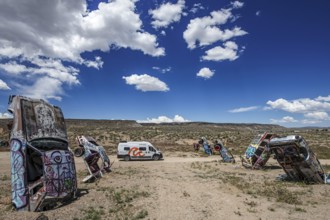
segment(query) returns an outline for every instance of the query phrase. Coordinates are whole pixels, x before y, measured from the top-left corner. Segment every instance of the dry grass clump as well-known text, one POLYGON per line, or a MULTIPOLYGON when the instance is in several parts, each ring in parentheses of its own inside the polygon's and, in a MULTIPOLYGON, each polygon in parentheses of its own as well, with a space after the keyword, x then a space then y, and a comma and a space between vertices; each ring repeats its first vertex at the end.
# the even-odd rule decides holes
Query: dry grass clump
MULTIPOLYGON (((146 191, 140 190, 138 186, 137 186, 132 189, 117 189, 113 187, 100 187, 96 190, 104 192, 106 198, 111 201, 113 205, 107 208, 108 212, 107 214, 108 218, 123 219, 140 219, 144 218, 149 214, 146 210, 140 207, 136 207, 135 202, 141 198, 146 198, 150 196, 150 193, 146 191)), ((105 215, 106 213, 102 213, 105 215)))
MULTIPOLYGON (((268 199, 276 202, 289 204, 296 205, 304 205, 303 201, 309 202, 306 199, 307 196, 312 194, 313 191, 312 186, 307 185, 303 183, 295 182, 282 182, 274 180, 265 180, 262 175, 247 175, 246 173, 234 172, 227 172, 221 171, 220 173, 218 166, 219 162, 215 161, 213 162, 193 162, 190 167, 195 174, 196 172, 196 177, 203 179, 213 179, 221 181, 221 186, 234 187, 243 193, 249 195, 253 198, 264 197, 268 199)), ((221 164, 222 166, 226 164, 221 164)))
POLYGON ((1 181, 0 188, 0 212, 5 211, 7 211, 11 209, 11 183, 10 176, 5 174, 1 174, 0 177, 0 183, 1 181))

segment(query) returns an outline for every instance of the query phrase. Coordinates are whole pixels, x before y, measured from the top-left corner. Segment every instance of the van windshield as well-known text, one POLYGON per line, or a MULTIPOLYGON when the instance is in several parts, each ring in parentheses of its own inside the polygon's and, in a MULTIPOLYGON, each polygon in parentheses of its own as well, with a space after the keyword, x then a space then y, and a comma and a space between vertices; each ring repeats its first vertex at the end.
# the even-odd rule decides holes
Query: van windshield
POLYGON ((148 145, 149 149, 152 151, 159 151, 157 148, 151 145, 148 145))

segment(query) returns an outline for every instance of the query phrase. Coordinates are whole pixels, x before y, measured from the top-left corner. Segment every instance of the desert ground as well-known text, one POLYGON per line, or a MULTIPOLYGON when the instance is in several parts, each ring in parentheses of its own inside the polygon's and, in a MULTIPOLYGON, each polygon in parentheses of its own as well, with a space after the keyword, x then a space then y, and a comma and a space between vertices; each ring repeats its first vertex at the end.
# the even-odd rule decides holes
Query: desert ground
MULTIPOLYGON (((270 160, 264 170, 250 170, 242 167, 239 162, 235 163, 223 163, 219 155, 205 157, 200 153, 171 153, 166 155, 163 161, 122 161, 113 156, 109 157, 114 161, 111 173, 105 174, 103 178, 91 183, 83 183, 82 179, 86 176, 86 169, 81 158, 76 158, 76 163, 78 174, 78 198, 70 203, 42 213, 50 219, 226 219, 329 219, 330 185, 319 184, 307 185, 303 183, 278 181, 276 177, 283 172, 275 160, 270 160)), ((15 211, 10 208, 10 165, 8 152, 0 152, 1 169, 0 173, 1 179, 0 208, 1 215, 0 219, 36 219, 41 213, 15 211)), ((321 160, 321 164, 330 164, 330 160, 321 160)))
POLYGON ((278 175, 285 173, 271 157, 263 170, 252 170, 242 167, 238 156, 245 150, 254 135, 263 131, 270 131, 285 135, 293 133, 303 135, 319 158, 321 163, 326 171, 330 172, 329 148, 330 144, 330 132, 326 129, 310 129, 296 130, 273 126, 251 125, 216 125, 212 124, 182 125, 145 125, 117 123, 81 121, 69 121, 67 125, 70 145, 74 147, 74 137, 81 134, 93 136, 98 142, 105 147, 113 164, 111 173, 107 173, 103 177, 92 183, 83 183, 82 179, 87 175, 87 170, 81 158, 75 158, 78 182, 78 198, 69 203, 41 213, 29 212, 18 212, 11 209, 10 162, 9 151, 0 152, 0 219, 36 219, 42 215, 52 219, 210 219, 329 219, 330 185, 320 184, 307 185, 301 182, 292 182, 277 180, 278 175), (163 151, 165 160, 155 161, 123 161, 116 158, 116 145, 121 139, 132 140, 147 140, 153 143, 163 151), (202 150, 194 152, 191 145, 202 136, 207 136, 210 141, 220 137, 236 157, 236 163, 224 163, 219 155, 206 156, 202 150))

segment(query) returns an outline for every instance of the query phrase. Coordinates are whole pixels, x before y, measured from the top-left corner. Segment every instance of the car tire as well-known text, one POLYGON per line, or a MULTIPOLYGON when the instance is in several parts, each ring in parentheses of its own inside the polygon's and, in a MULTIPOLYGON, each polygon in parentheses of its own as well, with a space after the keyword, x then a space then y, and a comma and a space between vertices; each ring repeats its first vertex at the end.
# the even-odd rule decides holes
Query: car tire
POLYGON ((124 161, 130 161, 130 157, 131 156, 128 155, 124 156, 124 161))
POLYGON ((159 160, 160 158, 160 156, 158 155, 154 155, 153 158, 153 160, 159 160))
POLYGON ((83 156, 83 155, 85 151, 83 147, 78 147, 74 149, 74 156, 79 157, 83 156))

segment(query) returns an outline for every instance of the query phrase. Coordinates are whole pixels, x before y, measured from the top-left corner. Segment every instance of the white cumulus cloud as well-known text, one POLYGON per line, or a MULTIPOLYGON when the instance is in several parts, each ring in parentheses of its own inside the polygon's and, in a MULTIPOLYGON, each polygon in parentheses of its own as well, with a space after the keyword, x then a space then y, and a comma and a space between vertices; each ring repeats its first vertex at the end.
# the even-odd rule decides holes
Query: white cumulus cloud
POLYGON ((286 116, 281 119, 270 119, 272 123, 293 123, 298 122, 297 120, 290 116, 286 116))
POLYGON ((160 116, 156 118, 147 118, 147 120, 139 120, 136 122, 143 123, 172 123, 174 122, 179 123, 188 122, 190 121, 183 118, 183 117, 179 115, 175 115, 174 118, 170 118, 166 116, 160 116))
MULTIPOLYGON (((85 66, 98 69, 102 68, 103 62, 100 56, 90 59, 82 58, 82 54, 98 50, 106 52, 113 48, 127 48, 140 51, 144 54, 156 57, 165 56, 165 49, 158 46, 157 36, 143 30, 143 24, 136 9, 136 0, 114 0, 107 2, 101 2, 96 10, 87 11, 87 0, 72 0, 68 1, 54 0, 33 1, 15 0, 13 1, 0 1, 0 67, 7 76, 16 77, 12 82, 18 81, 17 75, 24 80, 24 89, 28 91, 27 85, 31 86, 30 91, 38 91, 35 87, 39 80, 53 80, 59 88, 40 92, 51 97, 58 97, 63 95, 63 86, 68 85, 80 85, 78 75, 80 71, 71 65, 85 65, 85 66)), ((15 92, 22 93, 23 89, 17 88, 15 92)))
POLYGON ((191 13, 196 13, 200 10, 204 10, 205 9, 203 5, 200 3, 195 3, 191 9, 190 10, 191 13))
POLYGON ((285 99, 281 98, 274 101, 268 101, 267 104, 272 109, 278 109, 289 112, 294 113, 303 113, 316 112, 323 111, 327 112, 330 111, 330 102, 325 100, 321 100, 320 98, 315 99, 305 98, 289 101, 285 99))
POLYGON ((309 112, 303 115, 307 118, 319 120, 329 120, 330 118, 327 112, 309 112))
POLYGON ((27 67, 24 65, 19 64, 15 61, 9 61, 11 62, 4 63, 0 63, 0 69, 2 69, 8 73, 16 75, 17 74, 19 74, 27 71, 27 67))
POLYGON ((11 89, 4 81, 0 79, 0 90, 11 90, 11 89))
POLYGON ((237 59, 239 57, 238 52, 238 47, 236 43, 231 41, 226 41, 228 42, 225 42, 223 47, 219 46, 217 46, 213 48, 206 51, 206 55, 202 56, 202 60, 217 61, 221 61, 228 60, 233 61, 237 59))
POLYGON ((169 2, 163 4, 158 8, 153 10, 149 10, 149 14, 151 15, 153 20, 151 23, 152 25, 155 29, 160 28, 164 28, 168 27, 171 23, 178 22, 180 21, 183 10, 185 6, 185 1, 183 0, 178 0, 177 4, 173 4, 169 2))
POLYGON ((325 97, 321 96, 314 99, 304 98, 293 100, 288 100, 281 98, 274 101, 268 101, 266 109, 269 110, 280 110, 291 113, 300 114, 305 118, 301 120, 301 123, 306 124, 313 124, 320 123, 327 120, 330 120, 329 114, 330 112, 330 96, 325 97))
POLYGON ((46 100, 50 99, 54 99, 60 101, 62 100, 62 96, 64 93, 62 87, 62 83, 60 80, 45 76, 45 77, 38 78, 38 80, 31 86, 29 86, 21 85, 22 91, 22 93, 32 98, 42 99, 46 99, 46 100))
POLYGON ((210 45, 218 41, 226 41, 234 37, 246 35, 248 33, 239 27, 235 27, 231 29, 226 29, 224 30, 220 29, 220 25, 224 25, 233 17, 232 13, 230 9, 222 9, 220 10, 211 12, 210 16, 207 16, 199 18, 192 19, 188 25, 186 30, 184 31, 183 36, 187 44, 189 49, 193 49, 197 46, 205 46, 210 45))
POLYGON ((233 1, 235 2, 231 2, 233 8, 242 8, 244 4, 243 2, 237 1, 233 1))
POLYGON ((209 69, 210 68, 203 67, 205 68, 200 69, 198 73, 197 74, 198 77, 201 77, 207 79, 211 78, 214 74, 215 73, 214 71, 209 69))
POLYGON ((13 118, 13 115, 12 115, 8 113, 0 113, 0 119, 13 118))
POLYGON ((135 88, 144 92, 149 91, 165 91, 163 92, 169 91, 167 84, 155 77, 145 74, 140 75, 134 74, 130 76, 124 76, 123 78, 129 86, 130 85, 135 85, 135 88))
POLYGON ((22 0, 14 1, 0 1, 0 19, 1 17, 0 33, 1 47, 0 51, 2 56, 14 56, 23 55, 27 57, 34 57, 40 55, 55 58, 59 58, 77 62, 82 62, 81 53, 96 50, 108 51, 112 45, 125 48, 130 48, 134 50, 140 50, 146 54, 154 56, 159 56, 164 55, 164 48, 158 48, 156 37, 142 30, 142 22, 135 10, 135 0, 114 0, 107 3, 101 2, 96 10, 88 12, 85 0, 73 0, 64 2, 59 0, 49 0, 30 2, 22 0), (12 53, 16 48, 18 52, 12 53))
POLYGON ((330 95, 325 97, 321 96, 318 97, 314 100, 321 101, 330 102, 330 95))

